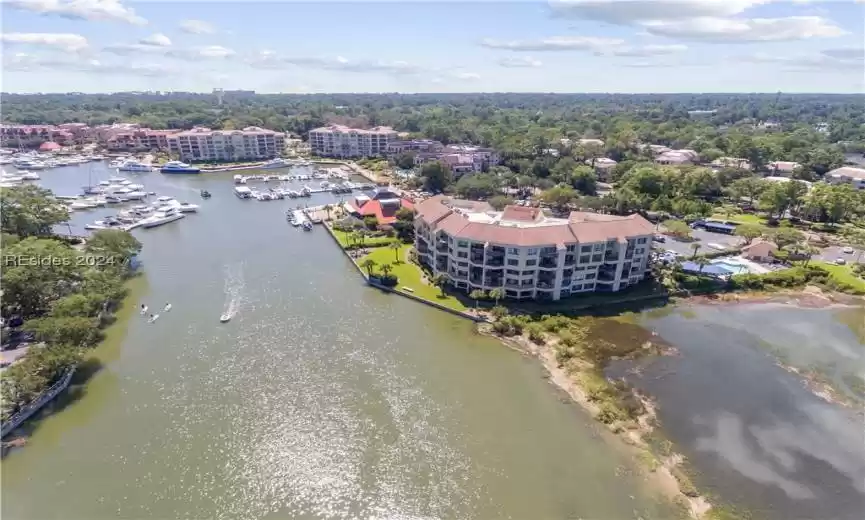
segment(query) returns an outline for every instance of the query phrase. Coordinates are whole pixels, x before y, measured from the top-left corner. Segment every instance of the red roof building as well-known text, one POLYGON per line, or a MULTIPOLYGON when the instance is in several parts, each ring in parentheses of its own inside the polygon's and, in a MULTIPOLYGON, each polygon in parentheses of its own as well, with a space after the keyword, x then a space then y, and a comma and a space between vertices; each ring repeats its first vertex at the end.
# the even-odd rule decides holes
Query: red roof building
POLYGON ((62 147, 58 144, 54 142, 49 141, 40 145, 39 150, 42 151, 55 151, 61 149, 62 147))
POLYGON ((361 218, 369 216, 375 216, 380 225, 389 225, 396 221, 396 213, 401 208, 414 209, 414 204, 409 200, 403 197, 387 188, 378 188, 372 196, 363 195, 359 195, 348 201, 348 205, 352 208, 352 213, 361 218))

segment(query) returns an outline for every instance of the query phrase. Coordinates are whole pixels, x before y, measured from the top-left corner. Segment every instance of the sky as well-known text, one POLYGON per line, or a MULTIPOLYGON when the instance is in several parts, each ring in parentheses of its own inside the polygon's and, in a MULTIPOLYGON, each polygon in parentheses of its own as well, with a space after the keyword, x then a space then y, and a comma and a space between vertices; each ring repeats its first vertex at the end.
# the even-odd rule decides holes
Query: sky
POLYGON ((0 0, 3 72, 0 87, 4 92, 210 91, 214 88, 253 90, 268 93, 373 92, 865 92, 864 0, 563 0, 547 2, 489 1, 289 1, 252 1, 0 0))

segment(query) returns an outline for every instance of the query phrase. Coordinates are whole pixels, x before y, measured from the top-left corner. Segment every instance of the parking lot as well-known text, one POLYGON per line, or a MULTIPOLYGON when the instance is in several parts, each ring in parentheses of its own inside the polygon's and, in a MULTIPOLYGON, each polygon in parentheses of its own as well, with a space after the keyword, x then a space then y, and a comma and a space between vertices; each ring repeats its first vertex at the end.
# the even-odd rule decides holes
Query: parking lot
POLYGON ((852 253, 843 253, 843 247, 839 246, 832 246, 821 250, 820 255, 815 255, 814 259, 817 259, 828 262, 833 262, 837 259, 840 258, 844 259, 847 263, 853 263, 858 258, 858 262, 865 264, 865 251, 854 249, 852 253))
POLYGON ((700 244, 699 254, 717 250, 709 246, 709 244, 718 244, 729 248, 736 247, 743 244, 744 240, 740 237, 726 234, 709 232, 701 229, 693 229, 690 235, 697 240, 690 242, 686 242, 678 241, 669 236, 665 236, 666 241, 662 243, 654 242, 657 249, 674 251, 679 254, 689 257, 693 255, 693 244, 700 244))

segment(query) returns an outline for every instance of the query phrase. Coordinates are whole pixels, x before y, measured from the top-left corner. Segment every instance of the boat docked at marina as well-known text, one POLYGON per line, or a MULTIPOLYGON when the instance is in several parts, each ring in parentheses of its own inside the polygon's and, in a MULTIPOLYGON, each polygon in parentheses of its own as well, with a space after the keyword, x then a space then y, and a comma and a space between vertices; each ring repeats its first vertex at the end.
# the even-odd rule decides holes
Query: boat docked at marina
POLYGON ((170 161, 161 166, 160 172, 166 174, 197 174, 201 172, 200 168, 189 165, 189 164, 178 161, 170 161))
POLYGON ((234 192, 237 197, 243 199, 248 199, 252 197, 252 191, 250 188, 243 186, 238 186, 234 188, 234 192))
POLYGON ((118 171, 133 172, 139 173, 150 172, 153 170, 153 167, 149 164, 133 160, 129 160, 122 163, 117 167, 118 171))
POLYGON ((242 175, 237 174, 233 176, 234 183, 237 184, 246 184, 247 182, 247 178, 242 175))
POLYGON ((185 217, 185 215, 173 207, 166 207, 158 210, 151 216, 140 221, 141 226, 147 228, 151 228, 166 224, 180 219, 185 217))
POLYGON ((280 158, 276 158, 266 162, 259 167, 261 169, 272 169, 285 168, 289 167, 293 165, 290 161, 280 158))

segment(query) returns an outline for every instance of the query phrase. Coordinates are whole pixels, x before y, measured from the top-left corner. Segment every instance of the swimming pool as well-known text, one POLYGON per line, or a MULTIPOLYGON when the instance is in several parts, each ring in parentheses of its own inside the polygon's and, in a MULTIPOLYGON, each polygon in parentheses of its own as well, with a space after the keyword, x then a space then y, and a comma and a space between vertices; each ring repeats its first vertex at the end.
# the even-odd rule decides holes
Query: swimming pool
POLYGON ((747 273, 751 271, 747 265, 727 261, 719 260, 711 263, 713 264, 711 265, 719 267, 733 274, 747 273))

